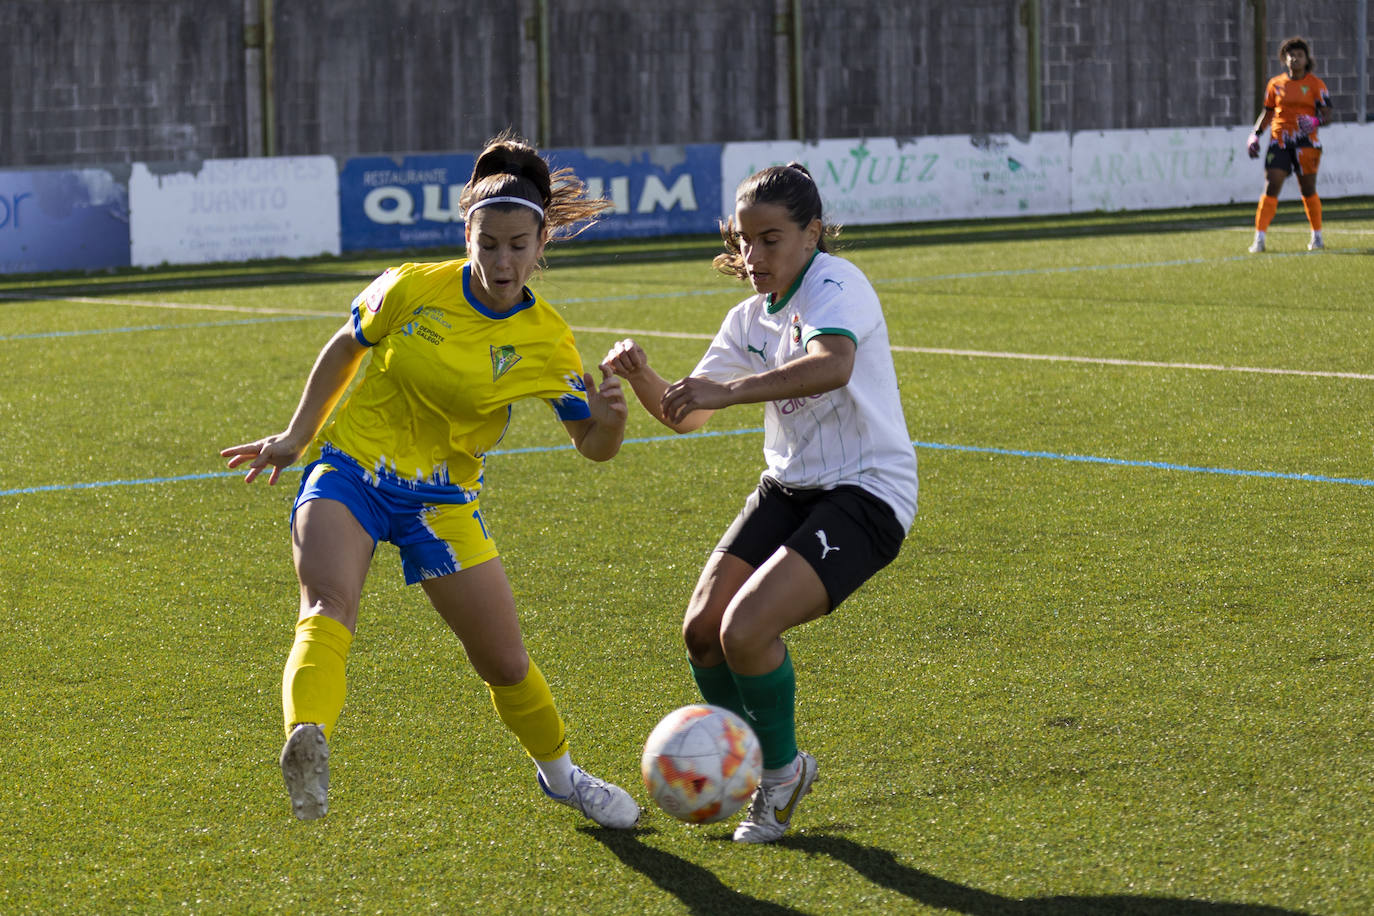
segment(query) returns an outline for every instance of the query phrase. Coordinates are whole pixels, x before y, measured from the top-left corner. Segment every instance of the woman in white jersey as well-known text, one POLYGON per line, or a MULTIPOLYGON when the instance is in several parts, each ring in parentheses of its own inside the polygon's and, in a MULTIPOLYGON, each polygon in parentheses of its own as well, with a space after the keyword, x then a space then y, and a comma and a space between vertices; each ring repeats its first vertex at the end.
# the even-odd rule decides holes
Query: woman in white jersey
POLYGON ((509 133, 493 139, 479 156, 462 195, 468 258, 391 268, 354 299, 349 318, 323 347, 286 431, 221 450, 231 468, 247 464, 247 482, 266 470, 269 485, 308 451, 315 460, 306 468, 292 513, 292 541, 301 607, 281 686, 286 743, 279 760, 293 811, 303 821, 328 813, 329 743, 346 694, 345 665, 356 627, 364 582, 378 541, 396 544, 407 584, 417 584, 459 639, 472 666, 488 685, 495 710, 535 762, 537 784, 547 795, 607 827, 628 828, 639 818, 639 807, 623 789, 593 777, 571 762, 563 723, 544 675, 525 650, 510 584, 482 515, 480 501, 486 454, 502 439, 513 402, 533 397, 549 404, 582 455, 601 462, 615 456, 622 442, 627 407, 618 379, 607 377, 599 387, 586 375, 566 321, 526 285, 553 235, 599 215, 607 204, 584 197, 584 185, 567 170, 553 172, 535 149, 509 133), (326 422, 370 351, 366 373, 327 426, 326 422))
POLYGON ((715 259, 716 269, 750 283, 755 293, 730 310, 707 351, 689 377, 670 383, 651 368, 643 348, 632 340, 619 341, 601 364, 627 380, 645 409, 677 433, 699 429, 716 410, 735 404, 764 402, 766 471, 703 568, 685 615, 683 628, 692 674, 706 702, 743 714, 758 734, 764 753, 764 779, 733 838, 740 842, 770 842, 782 836, 817 775, 815 757, 797 749, 794 718, 796 683, 783 632, 825 615, 896 556, 917 510, 916 456, 905 423, 883 315, 877 297, 862 271, 828 252, 819 191, 806 167, 792 163, 759 171, 738 186, 735 215, 721 226, 727 251, 715 259))

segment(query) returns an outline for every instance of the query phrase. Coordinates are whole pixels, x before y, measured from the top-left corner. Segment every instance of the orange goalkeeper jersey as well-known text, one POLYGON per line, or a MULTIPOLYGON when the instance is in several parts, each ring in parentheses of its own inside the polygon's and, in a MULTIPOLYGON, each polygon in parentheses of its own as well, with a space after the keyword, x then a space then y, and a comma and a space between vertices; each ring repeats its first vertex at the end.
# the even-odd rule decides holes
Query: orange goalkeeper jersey
MULTIPOLYGON (((1297 118, 1302 114, 1316 118, 1320 108, 1329 108, 1331 103, 1328 89, 1322 80, 1309 73, 1299 79, 1292 79, 1284 73, 1268 81, 1265 92, 1264 107, 1275 111, 1270 125, 1270 135, 1282 145, 1295 141, 1300 135, 1297 118)), ((1307 135, 1313 146, 1320 146, 1316 130, 1307 135)))

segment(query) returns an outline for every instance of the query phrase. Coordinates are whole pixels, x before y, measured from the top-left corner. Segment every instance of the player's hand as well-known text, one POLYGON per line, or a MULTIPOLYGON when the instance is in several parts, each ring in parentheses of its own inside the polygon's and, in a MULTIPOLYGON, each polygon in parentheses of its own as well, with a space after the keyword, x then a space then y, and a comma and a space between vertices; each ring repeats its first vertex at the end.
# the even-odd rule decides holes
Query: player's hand
POLYGON ((592 373, 584 373, 583 380, 591 416, 598 426, 610 428, 623 428, 626 423, 628 415, 628 408, 620 380, 602 366, 603 379, 599 386, 594 385, 592 373))
POLYGON ((1250 159, 1257 159, 1259 156, 1261 143, 1258 135, 1252 134, 1247 143, 1247 151, 1250 159))
POLYGON ((227 466, 233 469, 249 461, 249 467, 244 479, 246 483, 251 483, 270 465, 269 485, 275 484, 283 470, 299 460, 305 449, 288 440, 283 433, 221 450, 220 455, 228 459, 227 466))
POLYGON ((614 344, 600 363, 600 367, 603 373, 610 373, 628 379, 649 366, 647 356, 641 346, 632 339, 624 339, 614 344))
POLYGON ((731 405, 731 391, 727 386, 704 378, 688 377, 671 384, 665 391, 660 402, 664 417, 672 424, 680 423, 695 410, 716 410, 731 405))
POLYGON ((1300 135, 1306 136, 1315 132, 1319 125, 1318 119, 1314 117, 1306 115, 1299 115, 1297 119, 1297 124, 1300 135))

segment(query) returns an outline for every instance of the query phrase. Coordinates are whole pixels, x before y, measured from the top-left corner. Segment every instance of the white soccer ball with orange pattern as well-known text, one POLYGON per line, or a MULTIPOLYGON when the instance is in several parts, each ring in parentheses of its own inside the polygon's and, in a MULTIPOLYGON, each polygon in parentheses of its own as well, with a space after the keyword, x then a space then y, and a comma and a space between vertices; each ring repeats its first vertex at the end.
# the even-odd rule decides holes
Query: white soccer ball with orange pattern
POLYGON ((761 748, 755 733, 741 717, 724 708, 707 705, 682 706, 659 721, 647 739, 641 759, 641 775, 652 799, 667 814, 689 823, 705 823, 721 820, 735 813, 750 799, 759 783, 762 766, 761 748))

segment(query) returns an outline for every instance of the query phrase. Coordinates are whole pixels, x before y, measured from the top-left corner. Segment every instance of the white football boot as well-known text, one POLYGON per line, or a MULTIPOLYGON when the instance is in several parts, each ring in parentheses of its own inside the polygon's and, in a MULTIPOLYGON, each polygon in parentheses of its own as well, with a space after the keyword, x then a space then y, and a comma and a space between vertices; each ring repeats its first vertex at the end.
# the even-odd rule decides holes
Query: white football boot
POLYGON ((799 763, 797 773, 792 780, 772 785, 760 785, 756 791, 745 819, 738 825, 733 836, 734 841, 748 843, 769 843, 781 838, 790 825, 790 821, 800 800, 809 792, 818 775, 818 766, 814 757, 803 751, 798 751, 799 763))
POLYGON ((293 812, 299 820, 313 820, 323 816, 328 812, 329 749, 320 725, 302 723, 294 727, 281 752, 280 764, 283 777, 292 805, 293 812))
POLYGON ((592 776, 574 764, 572 768, 572 792, 564 797, 550 791, 541 773, 537 773, 538 784, 543 792, 550 798, 559 803, 575 809, 601 826, 619 829, 626 829, 634 826, 639 819, 640 809, 629 793, 617 786, 592 776))
POLYGON ((1254 240, 1248 250, 1251 253, 1261 253, 1265 251, 1265 234, 1262 232, 1256 232, 1254 240))
POLYGON ((1308 250, 1324 250, 1324 243, 1321 230, 1317 230, 1312 232, 1308 246, 1308 250))

